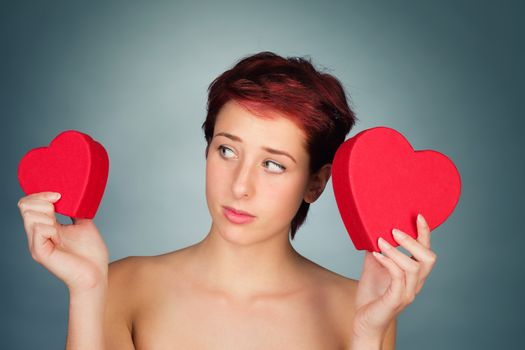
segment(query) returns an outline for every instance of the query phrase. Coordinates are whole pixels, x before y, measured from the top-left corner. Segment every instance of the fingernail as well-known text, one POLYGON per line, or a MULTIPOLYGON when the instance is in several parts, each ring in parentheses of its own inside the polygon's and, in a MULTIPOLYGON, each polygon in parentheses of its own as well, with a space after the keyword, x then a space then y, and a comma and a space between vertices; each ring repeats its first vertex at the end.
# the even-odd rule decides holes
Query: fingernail
POLYGON ((392 231, 393 235, 396 239, 397 240, 402 239, 406 237, 406 234, 399 230, 394 228, 392 231))
POLYGON ((374 256, 379 258, 382 259, 385 257, 381 254, 377 252, 374 251, 372 252, 374 256))
POLYGON ((391 246, 386 240, 381 237, 380 237, 378 241, 379 247, 380 245, 381 250, 389 249, 391 246))
POLYGON ((417 219, 420 223, 425 224, 426 224, 426 222, 422 215, 420 214, 418 214, 417 219))
POLYGON ((57 200, 60 199, 61 195, 60 193, 54 193, 53 198, 57 200))

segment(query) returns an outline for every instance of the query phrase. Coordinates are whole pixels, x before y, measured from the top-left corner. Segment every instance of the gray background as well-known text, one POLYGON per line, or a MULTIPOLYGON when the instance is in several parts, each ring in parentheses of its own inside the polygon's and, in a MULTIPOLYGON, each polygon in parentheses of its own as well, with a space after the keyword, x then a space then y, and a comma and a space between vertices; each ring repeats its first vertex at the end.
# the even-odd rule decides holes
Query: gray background
MULTIPOLYGON (((239 58, 265 49, 284 55, 310 56, 316 64, 337 76, 346 87, 360 120, 349 136, 372 126, 386 125, 401 131, 416 149, 435 149, 451 157, 462 175, 462 197, 453 215, 433 232, 433 246, 439 261, 417 300, 399 316, 398 349, 490 349, 519 347, 524 323, 521 318, 524 307, 521 291, 525 286, 521 245, 525 243, 521 222, 523 210, 523 93, 523 9, 516 2, 414 1, 349 1, 343 2, 299 1, 135 2, 13 1, 0 4, 0 95, 2 167, 0 174, 2 238, 0 257, 1 274, 0 349, 60 349, 66 337, 68 297, 66 286, 31 259, 16 202, 23 195, 15 175, 19 160, 30 148, 46 145, 62 130, 75 129, 88 133, 104 144, 110 155, 111 166, 107 189, 95 220, 109 248, 112 261, 130 255, 155 255, 186 246, 203 238, 210 224, 204 193, 204 139, 200 127, 205 115, 206 89, 210 82, 239 58)), ((358 279, 364 254, 354 249, 339 216, 330 185, 311 210, 305 226, 299 230, 294 244, 301 253, 335 272, 358 279)))

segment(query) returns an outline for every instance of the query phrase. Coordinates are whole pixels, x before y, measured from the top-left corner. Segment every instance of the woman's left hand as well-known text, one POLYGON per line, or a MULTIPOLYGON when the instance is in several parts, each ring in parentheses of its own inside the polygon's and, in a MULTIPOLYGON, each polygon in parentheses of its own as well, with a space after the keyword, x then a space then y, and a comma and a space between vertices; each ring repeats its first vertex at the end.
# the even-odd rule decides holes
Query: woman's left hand
POLYGON ((413 257, 409 257, 380 238, 379 246, 383 255, 366 251, 362 274, 358 284, 356 295, 356 309, 353 326, 354 337, 362 339, 383 339, 390 323, 406 306, 412 303, 424 284, 436 261, 436 255, 430 248, 430 229, 424 218, 419 214, 420 220, 416 220, 418 235, 417 240, 398 230, 393 230, 394 237, 401 246, 411 253, 413 257))

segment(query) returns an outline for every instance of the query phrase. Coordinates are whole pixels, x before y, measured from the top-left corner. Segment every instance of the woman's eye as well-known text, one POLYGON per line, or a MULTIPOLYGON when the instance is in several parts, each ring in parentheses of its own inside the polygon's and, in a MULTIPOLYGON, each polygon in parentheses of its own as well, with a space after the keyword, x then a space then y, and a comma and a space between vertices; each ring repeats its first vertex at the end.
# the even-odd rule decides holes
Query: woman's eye
POLYGON ((218 148, 219 151, 222 157, 223 156, 225 158, 233 158, 234 154, 234 152, 229 148, 225 146, 221 145, 218 148), (228 156, 228 151, 231 154, 229 155, 228 156))
POLYGON ((287 169, 283 166, 275 162, 266 160, 268 161, 266 161, 263 162, 271 172, 280 173, 284 172, 285 169, 287 169))
MULTIPOLYGON (((283 173, 286 168, 280 164, 270 160, 267 160, 263 162, 264 165, 270 172, 275 173, 283 173)), ((217 147, 217 148, 220 154, 223 158, 230 159, 235 158, 235 154, 233 150, 229 149, 231 148, 221 145, 217 147)))

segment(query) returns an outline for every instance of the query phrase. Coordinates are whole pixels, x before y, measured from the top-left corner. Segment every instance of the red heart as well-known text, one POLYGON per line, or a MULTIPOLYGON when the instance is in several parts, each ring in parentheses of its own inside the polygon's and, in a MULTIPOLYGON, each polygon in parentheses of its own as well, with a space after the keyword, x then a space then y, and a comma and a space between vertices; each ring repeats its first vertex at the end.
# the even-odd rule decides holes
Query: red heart
POLYGON ((336 152, 332 166, 332 183, 337 204, 346 229, 357 250, 380 251, 377 242, 378 238, 382 237, 395 247, 398 246, 391 233, 393 228, 397 228, 416 239, 417 235, 416 219, 418 212, 422 214, 432 230, 444 222, 454 209, 459 199, 461 188, 460 176, 453 162, 446 156, 436 151, 430 150, 415 151, 407 140, 396 130, 386 127, 375 127, 361 132, 343 143, 336 152))
POLYGON ((61 214, 76 218, 88 218, 92 219, 95 215, 101 201, 107 181, 109 169, 109 160, 107 152, 101 144, 92 139, 89 135, 73 130, 69 130, 61 133, 53 139, 48 147, 39 147, 31 150, 21 159, 18 169, 18 178, 22 189, 27 195, 38 192, 48 191, 61 193, 61 197, 55 204, 55 211, 61 214))

